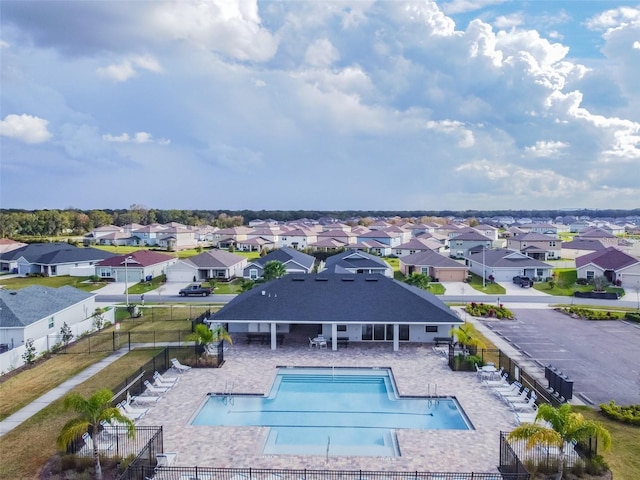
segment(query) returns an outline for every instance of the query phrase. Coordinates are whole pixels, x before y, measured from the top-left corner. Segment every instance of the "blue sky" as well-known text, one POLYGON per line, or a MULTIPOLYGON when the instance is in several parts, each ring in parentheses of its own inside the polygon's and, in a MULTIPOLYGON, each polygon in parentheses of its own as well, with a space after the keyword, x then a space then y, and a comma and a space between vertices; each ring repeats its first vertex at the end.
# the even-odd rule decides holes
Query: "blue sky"
POLYGON ((611 1, 543 1, 465 0, 405 2, 401 1, 236 1, 232 0, 164 1, 0 1, 0 206, 4 208, 126 208, 133 203, 160 209, 379 209, 384 210, 604 208, 639 208, 640 187, 640 3, 611 1))

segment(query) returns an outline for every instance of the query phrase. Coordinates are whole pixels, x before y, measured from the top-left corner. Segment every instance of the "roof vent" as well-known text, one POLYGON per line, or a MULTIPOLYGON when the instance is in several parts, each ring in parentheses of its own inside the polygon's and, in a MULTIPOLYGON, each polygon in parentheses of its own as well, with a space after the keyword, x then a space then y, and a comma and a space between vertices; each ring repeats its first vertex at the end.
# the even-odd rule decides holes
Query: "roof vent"
POLYGON ((263 289, 261 293, 263 297, 264 296, 266 295, 266 291, 264 290, 263 289))
POLYGON ((292 277, 292 281, 295 281, 300 282, 304 281, 304 278, 302 277, 292 277))
POLYGON ((17 292, 16 291, 12 291, 11 290, 10 295, 17 295, 17 292))
POLYGON ((370 282, 377 282, 378 280, 378 278, 376 277, 367 277, 366 276, 365 281, 370 282))
POLYGON ((355 278, 350 276, 346 276, 348 277, 342 277, 342 281, 347 282, 351 282, 355 281, 355 278))
POLYGON ((328 278, 326 277, 316 277, 316 279, 315 280, 320 282, 324 282, 328 281, 328 278))

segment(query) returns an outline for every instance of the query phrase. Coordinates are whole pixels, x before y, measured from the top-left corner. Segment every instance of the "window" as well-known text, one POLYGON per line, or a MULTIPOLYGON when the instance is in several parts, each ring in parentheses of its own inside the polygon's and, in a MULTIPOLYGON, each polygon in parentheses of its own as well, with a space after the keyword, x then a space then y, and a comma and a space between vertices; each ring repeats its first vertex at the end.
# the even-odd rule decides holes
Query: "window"
POLYGON ((55 327, 55 320, 53 316, 49 318, 48 324, 48 328, 50 329, 55 327))
POLYGON ((595 271, 587 271, 586 274, 586 279, 589 280, 589 281, 594 279, 595 277, 595 271))
POLYGON ((536 276, 539 277, 543 277, 544 271, 543 273, 543 269, 539 269, 541 268, 537 269, 536 270, 536 276))
POLYGON ((257 269, 250 269, 250 271, 249 275, 252 280, 256 280, 258 277, 258 273, 257 269))
POLYGON ((550 241, 549 244, 550 247, 554 247, 556 246, 556 242, 554 241, 550 241))
MULTIPOLYGON (((366 324, 362 326, 362 341, 394 341, 394 324, 382 325, 370 325, 366 324)), ((401 341, 409 341, 409 325, 399 325, 398 332, 399 332, 398 339, 401 341)))
POLYGON ((427 267, 421 267, 421 273, 424 274, 428 274, 429 272, 429 268, 427 267))
POLYGON ((346 332, 347 330, 347 325, 345 324, 338 324, 337 327, 337 331, 340 332, 346 332))
POLYGON ((438 331, 438 326, 434 325, 426 325, 425 328, 425 332, 428 333, 437 333, 438 331))

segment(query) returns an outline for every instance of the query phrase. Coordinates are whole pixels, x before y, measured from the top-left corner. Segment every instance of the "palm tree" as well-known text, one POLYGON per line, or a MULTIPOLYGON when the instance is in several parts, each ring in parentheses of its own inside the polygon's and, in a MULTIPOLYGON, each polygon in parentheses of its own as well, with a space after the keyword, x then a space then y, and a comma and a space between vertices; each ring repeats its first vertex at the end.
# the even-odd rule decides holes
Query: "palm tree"
POLYGON ((457 343, 461 345, 462 347, 469 346, 482 349, 486 348, 486 346, 475 326, 469 322, 465 322, 464 324, 451 329, 450 334, 455 336, 457 343))
POLYGON ((263 277, 265 281, 267 281, 283 277, 286 273, 286 269, 283 263, 277 260, 267 261, 264 266, 263 273, 263 277))
POLYGON ((187 337, 187 340, 195 341, 197 345, 202 347, 200 353, 204 353, 206 346, 214 342, 221 341, 225 341, 225 340, 231 344, 233 343, 232 338, 225 328, 221 325, 217 325, 212 328, 204 324, 197 324, 194 328, 194 332, 187 337))
POLYGON ((600 438, 603 449, 607 450, 611 444, 611 437, 609 431, 599 422, 584 419, 582 414, 571 411, 571 405, 565 403, 556 408, 548 404, 541 404, 536 415, 536 420, 544 420, 548 424, 530 423, 524 423, 513 430, 508 436, 508 440, 526 440, 526 448, 530 449, 538 445, 557 446, 559 450, 557 480, 562 479, 565 456, 565 444, 588 439, 592 437, 600 438))
POLYGON ((102 389, 86 399, 76 392, 71 393, 64 398, 64 409, 73 409, 79 416, 70 420, 65 424, 57 440, 57 446, 64 451, 70 443, 91 429, 91 435, 93 442, 93 452, 95 467, 95 475, 98 480, 102 480, 102 472, 100 463, 97 434, 99 430, 101 422, 105 421, 109 423, 116 421, 127 426, 128 437, 133 438, 135 434, 134 423, 117 408, 111 405, 113 394, 109 389, 102 389))

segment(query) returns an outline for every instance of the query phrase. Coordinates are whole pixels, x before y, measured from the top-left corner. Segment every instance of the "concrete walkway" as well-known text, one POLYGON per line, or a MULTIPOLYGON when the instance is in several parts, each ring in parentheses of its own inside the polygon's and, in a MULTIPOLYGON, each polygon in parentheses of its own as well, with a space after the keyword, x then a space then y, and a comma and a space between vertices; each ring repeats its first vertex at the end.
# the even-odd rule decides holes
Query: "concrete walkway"
POLYGON ((0 422, 0 437, 31 417, 55 401, 61 398, 74 388, 88 379, 123 356, 128 353, 128 349, 123 348, 87 368, 75 376, 69 379, 40 397, 20 410, 0 422))

